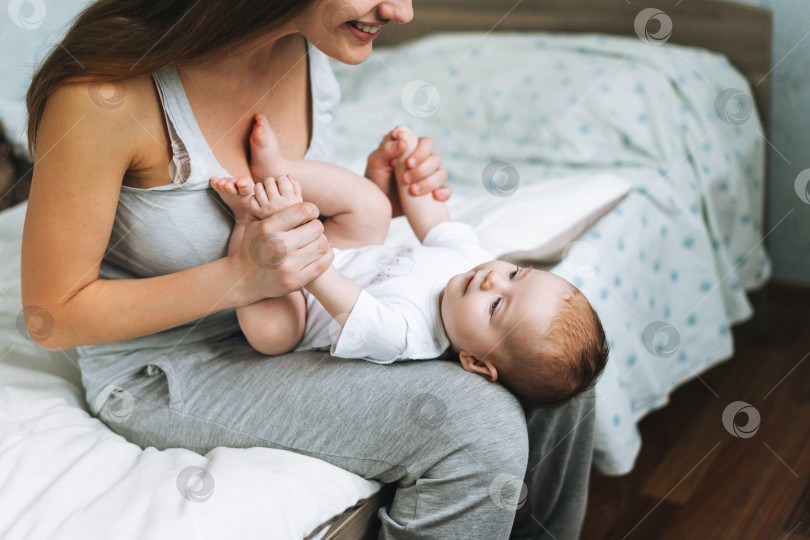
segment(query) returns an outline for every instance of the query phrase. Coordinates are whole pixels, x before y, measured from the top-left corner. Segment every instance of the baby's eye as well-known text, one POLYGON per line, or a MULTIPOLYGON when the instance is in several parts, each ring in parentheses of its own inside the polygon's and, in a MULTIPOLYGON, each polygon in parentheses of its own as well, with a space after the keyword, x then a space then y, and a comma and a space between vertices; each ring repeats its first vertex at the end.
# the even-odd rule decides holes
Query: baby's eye
POLYGON ((519 266, 518 268, 517 266, 516 269, 511 272, 510 272, 509 276, 510 280, 515 278, 518 274, 520 270, 519 266))
POLYGON ((490 310, 490 315, 494 314, 494 312, 497 307, 501 301, 501 298, 497 298, 492 302, 490 310))

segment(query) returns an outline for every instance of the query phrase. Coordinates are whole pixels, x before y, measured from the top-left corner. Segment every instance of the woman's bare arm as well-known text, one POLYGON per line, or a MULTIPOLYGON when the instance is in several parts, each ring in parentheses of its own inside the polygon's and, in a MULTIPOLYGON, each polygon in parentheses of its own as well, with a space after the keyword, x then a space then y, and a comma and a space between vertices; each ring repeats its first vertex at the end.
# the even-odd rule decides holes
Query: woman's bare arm
POLYGON ((126 101, 117 109, 101 109, 89 98, 88 85, 81 84, 62 87, 51 96, 39 129, 34 174, 24 229, 22 253, 22 306, 40 306, 54 319, 52 332, 38 341, 43 348, 58 349, 122 340, 158 332, 226 308, 244 305, 265 297, 286 294, 324 272, 333 259, 313 205, 305 203, 254 224, 245 233, 241 253, 180 272, 146 279, 118 280, 98 279, 99 267, 110 237, 123 176, 138 158, 137 151, 145 136, 137 119, 152 96, 128 82, 126 101), (247 252, 250 241, 273 234, 285 241, 289 255, 283 265, 270 270, 255 266, 247 252))

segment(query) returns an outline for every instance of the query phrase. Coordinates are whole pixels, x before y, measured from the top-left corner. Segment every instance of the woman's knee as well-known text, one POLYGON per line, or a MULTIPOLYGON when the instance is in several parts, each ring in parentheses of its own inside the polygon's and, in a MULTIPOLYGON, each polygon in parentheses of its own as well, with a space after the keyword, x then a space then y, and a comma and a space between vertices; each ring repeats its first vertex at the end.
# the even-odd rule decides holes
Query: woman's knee
POLYGON ((523 410, 517 398, 498 384, 497 389, 489 395, 488 407, 479 413, 489 415, 488 421, 480 423, 476 430, 477 440, 475 446, 483 459, 489 460, 498 467, 498 472, 517 475, 522 479, 525 474, 529 452, 529 446, 526 419, 523 410))
MULTIPOLYGON (((472 467, 486 474, 503 473, 517 476, 523 478, 527 466, 529 450, 527 427, 523 409, 518 399, 500 385, 495 383, 485 382, 481 385, 476 385, 472 392, 459 392, 451 396, 452 405, 447 407, 446 418, 438 429, 446 434, 446 440, 458 446, 464 457, 472 467)), ((433 411, 434 420, 439 413, 433 411)), ((441 409, 434 404, 434 409, 441 409)))

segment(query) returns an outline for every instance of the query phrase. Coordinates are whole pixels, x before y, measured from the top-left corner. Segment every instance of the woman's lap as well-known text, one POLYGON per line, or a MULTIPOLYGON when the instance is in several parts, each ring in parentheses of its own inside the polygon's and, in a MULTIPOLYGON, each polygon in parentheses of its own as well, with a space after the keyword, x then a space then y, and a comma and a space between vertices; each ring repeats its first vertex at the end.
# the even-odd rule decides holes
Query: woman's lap
MULTIPOLYGON (((113 397, 99 415, 112 429, 142 447, 183 447, 203 454, 218 446, 279 448, 316 457, 366 478, 399 485, 393 505, 383 517, 383 533, 398 538, 406 529, 422 536, 463 537, 454 523, 487 522, 479 532, 490 538, 507 537, 517 506, 495 500, 490 493, 493 485, 504 478, 524 479, 529 448, 526 417, 518 400, 502 387, 463 370, 458 363, 446 361, 418 361, 381 365, 363 361, 333 358, 326 353, 301 352, 271 358, 256 353, 243 338, 176 349, 151 361, 152 366, 119 386, 134 399, 122 416, 113 397), (446 505, 447 496, 455 499, 454 505, 446 505)), ((531 477, 582 485, 582 473, 577 483, 555 473, 550 476, 545 471, 565 463, 572 450, 571 430, 586 420, 580 407, 573 413, 525 411, 530 419, 563 417, 532 435, 552 444, 533 445, 532 459, 546 464, 530 463, 528 476, 531 512, 527 519, 559 513, 557 501, 545 501, 536 509, 532 503, 531 477)), ((592 437, 592 422, 590 431, 579 429, 580 437, 592 437)))

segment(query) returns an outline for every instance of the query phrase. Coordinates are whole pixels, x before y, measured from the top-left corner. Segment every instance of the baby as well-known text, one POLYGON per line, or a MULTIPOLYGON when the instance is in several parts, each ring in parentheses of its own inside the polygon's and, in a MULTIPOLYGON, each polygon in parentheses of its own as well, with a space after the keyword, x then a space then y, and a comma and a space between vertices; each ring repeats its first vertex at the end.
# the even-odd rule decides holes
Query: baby
POLYGON ((235 221, 229 252, 239 247, 247 221, 263 219, 303 199, 315 203, 326 217, 323 230, 335 250, 333 266, 298 292, 279 298, 270 298, 236 309, 241 328, 253 347, 268 355, 280 354, 293 350, 329 349, 332 356, 364 359, 383 364, 401 360, 432 359, 456 355, 465 370, 505 384, 518 398, 537 403, 556 403, 571 398, 591 386, 607 362, 608 347, 600 319, 580 290, 554 274, 493 259, 481 247, 471 227, 451 221, 444 203, 427 196, 412 196, 402 181, 405 160, 418 143, 415 135, 400 125, 388 137, 406 141, 408 148, 393 164, 403 211, 422 245, 402 247, 383 246, 392 213, 388 199, 374 183, 334 164, 283 158, 277 140, 265 118, 258 115, 251 137, 251 172, 260 182, 245 178, 212 178, 211 185, 234 213, 235 221))

